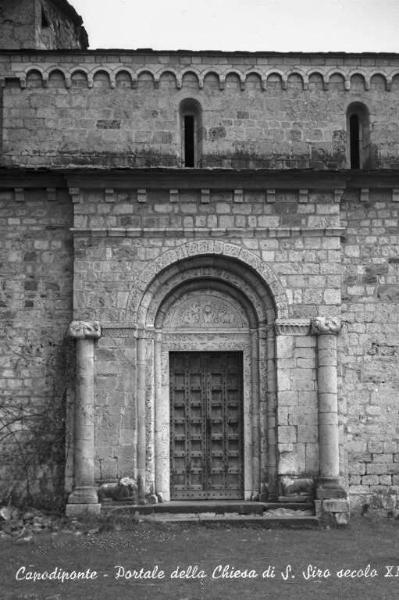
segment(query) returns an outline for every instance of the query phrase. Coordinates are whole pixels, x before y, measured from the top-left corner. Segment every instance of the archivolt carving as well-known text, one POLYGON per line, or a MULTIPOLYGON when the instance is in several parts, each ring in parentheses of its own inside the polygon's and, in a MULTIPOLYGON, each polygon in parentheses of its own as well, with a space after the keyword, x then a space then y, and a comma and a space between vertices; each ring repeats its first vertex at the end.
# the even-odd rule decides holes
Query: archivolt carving
MULTIPOLYGON (((186 259, 210 255, 216 255, 231 258, 246 266, 260 278, 259 287, 265 286, 269 291, 276 307, 278 316, 283 318, 288 316, 288 301, 283 287, 273 270, 256 255, 248 250, 236 245, 216 240, 200 240, 184 244, 166 252, 155 260, 149 266, 144 269, 135 282, 128 304, 129 311, 134 312, 136 302, 143 297, 151 281, 165 269, 186 259)), ((150 303, 150 298, 143 300, 146 307, 150 303)))

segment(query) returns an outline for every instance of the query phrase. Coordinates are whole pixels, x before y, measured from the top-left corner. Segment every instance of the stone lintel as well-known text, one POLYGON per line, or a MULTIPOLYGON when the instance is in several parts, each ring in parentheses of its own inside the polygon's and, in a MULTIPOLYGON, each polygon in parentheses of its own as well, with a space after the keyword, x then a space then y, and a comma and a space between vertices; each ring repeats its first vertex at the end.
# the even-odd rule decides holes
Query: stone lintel
POLYGON ((340 319, 336 317, 316 317, 311 320, 311 331, 312 335, 338 335, 342 327, 340 319))
POLYGON ((277 319, 275 323, 275 331, 277 335, 291 335, 304 336, 309 335, 310 331, 310 319, 277 319))
POLYGON ((101 336, 101 327, 99 322, 97 321, 90 322, 86 321, 73 321, 70 325, 68 331, 68 335, 73 338, 77 340, 90 339, 99 339, 101 336))

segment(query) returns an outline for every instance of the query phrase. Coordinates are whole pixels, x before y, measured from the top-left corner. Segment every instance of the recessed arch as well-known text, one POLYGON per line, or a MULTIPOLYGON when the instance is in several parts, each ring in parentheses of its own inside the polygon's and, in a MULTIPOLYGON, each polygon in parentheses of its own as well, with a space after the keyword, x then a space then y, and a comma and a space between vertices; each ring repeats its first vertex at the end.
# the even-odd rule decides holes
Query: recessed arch
POLYGON ((48 85, 49 87, 58 88, 65 88, 66 86, 65 74, 62 70, 54 68, 48 74, 48 85))
POLYGON ((203 88, 203 83, 202 78, 199 77, 198 73, 190 69, 186 69, 186 70, 182 72, 181 77, 182 87, 191 88, 195 90, 203 88))
POLYGON ((242 356, 242 457, 240 498, 249 500, 259 494, 266 481, 273 487, 277 477, 277 452, 274 414, 276 409, 275 360, 274 324, 277 314, 286 315, 286 307, 278 279, 259 257, 233 244, 205 240, 185 244, 164 254, 156 260, 151 271, 147 269, 135 283, 135 295, 130 298, 131 305, 137 300, 137 385, 139 422, 154 422, 153 428, 145 430, 143 426, 138 433, 138 472, 145 482, 146 489, 151 488, 168 500, 172 489, 173 458, 170 443, 172 429, 171 384, 169 378, 176 353, 214 353, 218 361, 232 352, 242 356))
POLYGON ((209 88, 213 90, 222 90, 224 86, 224 79, 219 73, 214 70, 208 70, 202 73, 202 77, 204 85, 204 87, 209 88))
POLYGON ((347 128, 349 155, 348 159, 350 169, 358 169, 368 167, 370 158, 370 141, 369 110, 365 104, 358 102, 352 102, 347 109, 347 128))
POLYGON ((286 81, 282 72, 277 70, 272 70, 274 71, 269 71, 266 75, 266 90, 272 90, 278 93, 282 89, 286 89, 286 81))
POLYGON ((319 71, 313 71, 308 74, 309 86, 309 88, 312 92, 312 90, 319 91, 324 90, 326 86, 325 85, 324 74, 319 71))
POLYGON ((181 147, 182 163, 184 167, 199 167, 202 155, 202 108, 200 103, 195 98, 185 98, 180 102, 179 109, 180 120, 181 142, 181 147))
POLYGON ((349 85, 349 83, 346 77, 345 73, 336 70, 329 73, 326 78, 328 83, 329 90, 341 91, 345 91, 349 85))
POLYGON ((26 83, 27 87, 32 88, 39 88, 43 87, 43 80, 44 80, 42 71, 40 70, 35 68, 30 70, 29 70, 26 75, 26 83))
POLYGON ((79 69, 72 72, 71 77, 71 81, 72 87, 79 88, 87 88, 89 83, 88 80, 88 74, 84 71, 79 69))
POLYGON ((127 309, 134 321, 142 328, 146 323, 146 310, 156 293, 157 288, 161 288, 174 273, 179 273, 195 266, 206 268, 217 264, 231 274, 235 273, 250 285, 261 291, 261 298, 272 303, 276 318, 285 318, 289 316, 288 301, 285 291, 279 279, 270 266, 254 253, 237 245, 215 240, 200 240, 193 242, 189 242, 166 252, 155 260, 150 267, 145 269, 138 278, 128 301, 127 309))
POLYGON ((156 82, 154 74, 148 69, 142 69, 137 72, 137 82, 138 88, 141 88, 149 90, 153 89, 156 85, 156 82))
POLYGON ((386 77, 384 73, 378 72, 373 72, 375 73, 370 74, 370 87, 372 90, 385 91, 387 90, 388 86, 388 82, 386 77))
POLYGON ((259 89, 264 90, 266 85, 265 79, 264 81, 263 75, 260 71, 253 69, 245 73, 245 83, 247 88, 252 89, 259 89))
POLYGON ((197 276, 194 275, 192 280, 186 281, 176 287, 165 297, 163 302, 159 308, 155 318, 155 329, 162 329, 165 323, 165 319, 169 313, 171 307, 183 297, 188 294, 205 290, 209 290, 223 294, 227 297, 230 296, 243 310, 246 316, 246 320, 249 326, 253 328, 256 327, 256 316, 255 311, 251 303, 244 293, 231 285, 231 284, 221 280, 220 278, 206 277, 200 277, 197 272, 197 276))
POLYGON ((111 80, 110 75, 107 70, 102 69, 98 69, 93 75, 93 86, 97 88, 109 89, 111 86, 111 80))
POLYGON ((174 89, 177 87, 181 87, 179 78, 176 72, 171 69, 164 69, 159 75, 158 79, 160 88, 169 89, 174 89))
POLYGON ((121 69, 116 73, 115 77, 116 87, 121 88, 131 88, 133 80, 131 72, 125 69, 121 69))

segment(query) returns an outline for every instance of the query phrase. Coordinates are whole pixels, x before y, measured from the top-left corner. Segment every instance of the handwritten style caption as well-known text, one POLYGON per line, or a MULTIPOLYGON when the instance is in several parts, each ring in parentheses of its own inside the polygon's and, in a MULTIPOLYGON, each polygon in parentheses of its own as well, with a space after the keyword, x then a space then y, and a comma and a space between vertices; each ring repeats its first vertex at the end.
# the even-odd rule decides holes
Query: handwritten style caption
POLYGON ((302 569, 296 569, 290 563, 281 568, 268 564, 264 570, 249 568, 239 568, 229 564, 220 564, 207 571, 196 564, 183 566, 178 565, 171 572, 166 572, 156 565, 151 568, 131 568, 121 565, 115 565, 111 573, 101 573, 91 568, 81 571, 67 571, 57 566, 51 570, 37 571, 33 565, 19 567, 15 574, 16 581, 57 581, 61 583, 76 581, 93 581, 99 579, 109 577, 115 580, 132 581, 142 580, 149 581, 170 579, 175 580, 201 580, 205 579, 218 580, 236 580, 240 579, 255 580, 279 579, 288 582, 297 578, 307 581, 324 581, 335 578, 353 580, 383 578, 399 578, 399 565, 385 565, 377 569, 370 564, 360 568, 342 568, 335 570, 311 564, 302 569))

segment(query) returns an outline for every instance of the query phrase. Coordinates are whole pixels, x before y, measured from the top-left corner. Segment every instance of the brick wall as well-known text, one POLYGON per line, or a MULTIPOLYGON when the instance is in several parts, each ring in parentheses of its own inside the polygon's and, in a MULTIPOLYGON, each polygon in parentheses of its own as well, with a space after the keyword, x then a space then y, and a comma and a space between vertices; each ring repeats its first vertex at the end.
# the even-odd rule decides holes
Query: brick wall
POLYGON ((392 194, 387 191, 374 191, 361 200, 360 194, 346 193, 342 208, 342 223, 346 228, 342 249, 343 276, 342 317, 345 325, 339 341, 339 359, 342 382, 341 411, 346 430, 347 467, 351 492, 358 503, 367 504, 374 495, 387 496, 393 490, 397 493, 399 482, 399 465, 398 394, 399 386, 398 365, 399 343, 399 259, 399 230, 398 226, 399 204, 392 201, 392 194))
MULTIPOLYGON (((180 190, 158 189, 153 181, 151 189, 133 189, 117 190, 81 189, 74 202, 75 250, 74 305, 75 318, 97 319, 106 327, 104 336, 99 342, 96 362, 97 382, 96 477, 115 477, 116 472, 128 475, 134 467, 135 413, 135 337, 113 335, 113 329, 134 326, 138 280, 165 252, 196 239, 220 239, 248 250, 265 261, 279 278, 287 295, 291 317, 303 318, 321 315, 338 315, 340 308, 340 241, 334 229, 339 227, 339 205, 333 192, 286 190, 273 193, 251 190, 180 190)), ((305 335, 294 338, 293 347, 279 358, 278 366, 285 374, 279 381, 278 435, 284 473, 318 474, 317 394, 316 385, 315 338, 305 335)))
MULTIPOLYGON (((65 330, 72 317, 72 244, 69 226, 75 226, 74 306, 75 318, 98 319, 107 329, 96 348, 97 425, 96 429, 97 477, 106 479, 135 469, 136 411, 134 387, 136 354, 136 339, 115 329, 133 325, 135 289, 140 276, 165 252, 195 239, 221 239, 250 251, 264 260, 278 276, 288 297, 290 318, 341 314, 344 325, 338 340, 339 412, 341 439, 341 465, 355 505, 384 498, 397 491, 399 473, 397 415, 399 319, 397 309, 399 292, 398 261, 399 233, 397 223, 399 205, 391 189, 347 189, 339 205, 337 193, 321 189, 313 190, 201 189, 152 183, 147 189, 103 182, 101 190, 87 180, 84 189, 71 188, 71 195, 60 190, 20 188, 1 191, 0 207, 2 282, 0 304, 2 323, 1 378, 2 402, 30 415, 29 427, 43 439, 43 432, 34 416, 50 403, 58 420, 64 409, 66 388, 72 377, 67 368, 65 330)), ((315 339, 307 334, 283 339, 290 346, 277 353, 279 373, 278 437, 281 472, 316 474, 318 467, 317 397, 315 339)), ((56 452, 29 463, 32 493, 54 494, 63 472, 63 451, 58 444, 56 452)), ((14 463, 6 460, 1 473, 3 490, 9 487, 14 463)), ((46 441, 54 447, 51 435, 46 441)))
POLYGON ((198 137, 202 157, 199 166, 245 168, 303 168, 340 169, 348 166, 347 107, 353 102, 362 102, 368 107, 370 124, 369 167, 397 168, 399 136, 397 127, 399 76, 394 74, 398 59, 372 59, 346 57, 334 71, 328 56, 316 55, 311 64, 298 54, 288 64, 284 56, 226 55, 222 63, 219 55, 172 53, 134 53, 119 54, 96 51, 70 55, 33 54, 22 62, 18 54, 8 54, 3 60, 0 73, 6 80, 4 103, 3 163, 7 165, 42 166, 180 166, 183 160, 179 106, 183 99, 194 98, 202 107, 201 126, 198 137))
POLYGON ((0 396, 1 410, 0 441, 2 448, 0 479, 1 497, 14 490, 16 500, 25 497, 29 492, 43 503, 53 504, 63 500, 64 440, 64 418, 67 383, 71 378, 67 365, 67 348, 64 338, 65 331, 71 319, 72 301, 72 249, 69 228, 72 219, 70 198, 62 192, 55 197, 49 196, 45 189, 38 190, 0 190, 0 258, 1 272, 0 295, 0 396))
POLYGON ((107 321, 120 320, 115 311, 115 302, 111 301, 115 292, 113 282, 118 280, 118 294, 129 293, 137 274, 167 249, 195 237, 221 237, 250 250, 271 265, 283 285, 289 300, 293 317, 308 317, 320 315, 338 315, 340 308, 340 242, 333 228, 339 226, 339 206, 335 201, 333 192, 311 192, 298 204, 298 191, 278 192, 269 203, 266 192, 245 192, 239 202, 234 202, 234 191, 211 190, 209 197, 198 190, 181 191, 178 203, 168 190, 148 190, 145 195, 134 189, 114 193, 112 199, 99 190, 82 191, 80 202, 75 203, 75 227, 88 232, 76 238, 77 261, 75 276, 75 308, 107 321), (96 288, 107 285, 103 289, 109 296, 100 297, 96 288), (116 228, 116 232, 107 238, 107 228, 116 228), (331 235, 324 235, 325 228, 331 228, 331 235), (80 289, 87 290, 87 294, 80 295, 80 289), (91 238, 90 230, 95 231, 91 238))

